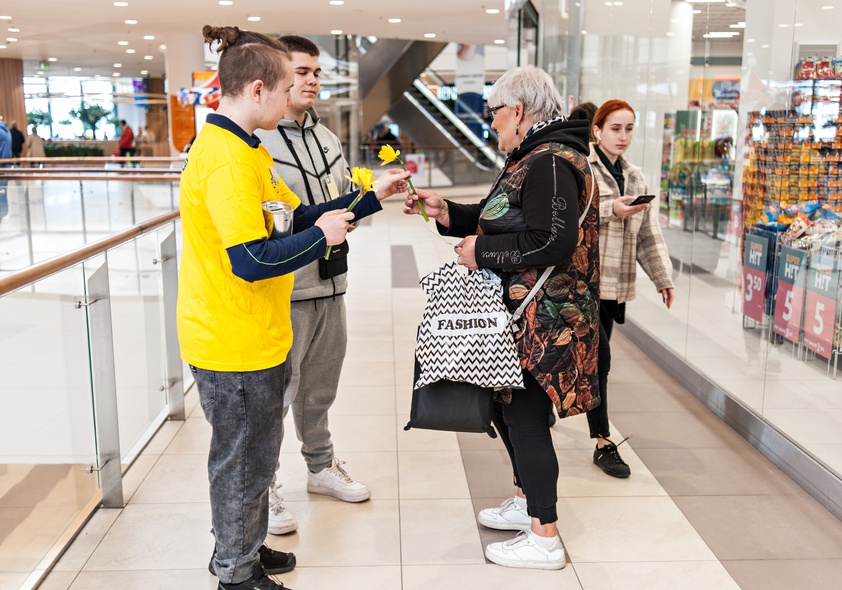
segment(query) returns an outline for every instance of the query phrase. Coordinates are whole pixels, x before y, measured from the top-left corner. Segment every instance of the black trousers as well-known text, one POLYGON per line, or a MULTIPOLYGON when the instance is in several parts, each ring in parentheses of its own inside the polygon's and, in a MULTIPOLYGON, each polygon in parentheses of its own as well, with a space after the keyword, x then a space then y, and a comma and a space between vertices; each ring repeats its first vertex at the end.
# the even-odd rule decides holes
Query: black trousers
POLYGON ((610 434, 608 415, 607 384, 611 361, 611 355, 609 341, 613 328, 614 320, 606 310, 606 306, 600 305, 600 337, 598 353, 598 378, 601 402, 599 406, 587 412, 587 416, 590 434, 590 438, 608 438, 610 434))
POLYGON ((524 371, 525 390, 513 390, 511 404, 494 403, 494 423, 507 450, 513 467, 515 485, 522 488, 527 498, 527 508, 529 515, 544 524, 557 522, 557 484, 559 473, 558 461, 552 441, 547 417, 552 407, 552 401, 534 377, 528 372, 524 371))

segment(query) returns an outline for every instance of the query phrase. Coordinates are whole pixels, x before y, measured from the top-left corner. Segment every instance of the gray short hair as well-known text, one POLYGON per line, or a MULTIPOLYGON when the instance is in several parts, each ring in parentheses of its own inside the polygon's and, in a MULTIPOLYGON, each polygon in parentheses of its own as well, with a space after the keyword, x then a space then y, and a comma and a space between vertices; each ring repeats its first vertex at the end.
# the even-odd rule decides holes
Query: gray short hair
POLYGON ((524 113, 533 116, 536 121, 548 120, 563 114, 563 100, 550 75, 542 69, 532 65, 513 67, 505 72, 494 84, 488 96, 488 104, 493 106, 504 105, 514 108, 519 100, 524 105, 524 113))

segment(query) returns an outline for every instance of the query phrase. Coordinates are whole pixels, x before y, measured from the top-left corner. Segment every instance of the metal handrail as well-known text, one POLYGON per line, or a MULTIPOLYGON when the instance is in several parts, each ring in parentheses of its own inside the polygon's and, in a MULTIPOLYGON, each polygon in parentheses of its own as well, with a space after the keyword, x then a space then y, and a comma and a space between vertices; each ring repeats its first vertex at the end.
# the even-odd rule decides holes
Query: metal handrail
POLYGON ((135 225, 125 230, 82 247, 70 252, 36 264, 25 269, 0 278, 0 297, 27 285, 57 273, 122 244, 132 239, 155 230, 180 217, 180 211, 176 210, 135 225))
POLYGON ((170 162, 183 161, 183 158, 176 156, 140 156, 126 157, 104 156, 87 156, 81 157, 61 156, 59 157, 38 157, 32 158, 28 157, 22 158, 0 159, 0 165, 12 164, 15 165, 22 163, 108 163, 137 162, 170 162))
POLYGON ((180 171, 165 175, 161 174, 156 175, 126 174, 111 174, 106 171, 102 174, 23 174, 19 173, 11 174, 0 174, 0 179, 5 181, 12 180, 42 180, 46 181, 55 180, 84 180, 99 181, 106 180, 147 182, 154 181, 162 181, 166 182, 180 179, 180 171))
POLYGON ((0 168, 0 176, 4 176, 20 174, 29 176, 36 175, 42 175, 60 173, 98 173, 102 172, 128 174, 141 174, 145 175, 158 173, 159 174, 181 174, 181 169, 155 167, 157 168, 142 168, 138 167, 118 168, 86 167, 61 167, 35 168, 21 167, 19 168, 0 168))

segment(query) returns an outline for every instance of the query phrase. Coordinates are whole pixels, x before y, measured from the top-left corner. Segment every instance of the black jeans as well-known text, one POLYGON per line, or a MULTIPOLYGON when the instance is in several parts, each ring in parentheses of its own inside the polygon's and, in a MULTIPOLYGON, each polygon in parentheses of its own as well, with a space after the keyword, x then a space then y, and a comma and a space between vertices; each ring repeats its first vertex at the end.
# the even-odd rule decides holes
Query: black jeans
POLYGON ((547 417, 552 407, 552 401, 530 372, 524 371, 525 390, 513 390, 510 404, 494 403, 494 423, 507 450, 513 467, 515 485, 522 488, 527 498, 527 509, 530 516, 539 519, 542 525, 557 522, 557 484, 559 473, 558 461, 552 441, 547 417))
POLYGON ((600 395, 601 400, 600 405, 586 413, 589 426, 590 438, 607 438, 611 435, 608 417, 607 384, 611 361, 611 356, 609 340, 613 329, 614 320, 606 311, 606 306, 600 305, 600 338, 598 352, 598 376, 600 395))

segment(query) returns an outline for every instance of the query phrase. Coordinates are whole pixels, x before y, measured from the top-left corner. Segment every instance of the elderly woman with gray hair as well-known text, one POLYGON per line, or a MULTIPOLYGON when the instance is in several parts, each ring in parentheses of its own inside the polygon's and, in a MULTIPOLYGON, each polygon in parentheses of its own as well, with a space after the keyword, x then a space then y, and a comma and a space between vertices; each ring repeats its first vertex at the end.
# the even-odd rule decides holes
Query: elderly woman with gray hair
POLYGON ((440 234, 463 238, 455 248, 459 263, 471 270, 488 267, 502 277, 505 302, 514 312, 547 267, 553 270, 527 307, 516 340, 526 387, 497 395, 495 402, 495 423, 512 462, 516 494, 499 507, 480 511, 478 522, 490 528, 522 532, 512 540, 488 545, 485 557, 495 563, 513 568, 561 569, 567 563, 557 528, 557 485, 559 467, 546 416, 554 405, 561 417, 583 413, 598 405, 597 352, 599 339, 598 198, 587 160, 589 152, 589 123, 585 117, 562 118, 562 100, 550 76, 538 67, 530 66, 509 69, 494 85, 487 99, 501 150, 509 153, 504 168, 485 199, 474 205, 454 203, 426 189, 409 196, 404 209, 407 214, 419 214, 418 200, 422 201, 428 215, 436 219, 440 234))

